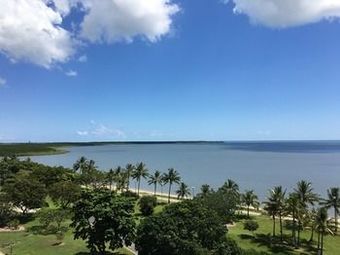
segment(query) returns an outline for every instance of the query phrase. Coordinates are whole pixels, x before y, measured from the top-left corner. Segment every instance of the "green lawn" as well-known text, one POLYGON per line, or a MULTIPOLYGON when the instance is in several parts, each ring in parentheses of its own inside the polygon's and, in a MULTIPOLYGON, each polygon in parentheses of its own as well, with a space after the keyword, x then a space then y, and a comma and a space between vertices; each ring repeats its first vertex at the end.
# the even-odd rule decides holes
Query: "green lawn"
MULTIPOLYGON (((254 249, 259 252, 264 252, 270 254, 290 254, 294 255, 299 254, 316 254, 314 249, 308 245, 307 240, 309 240, 311 233, 308 229, 302 232, 301 237, 303 241, 302 248, 298 249, 291 248, 289 245, 283 246, 276 245, 270 246, 268 240, 272 232, 272 221, 269 217, 265 216, 255 216, 253 219, 257 221, 260 227, 254 234, 256 237, 255 239, 252 233, 246 230, 243 230, 243 221, 237 222, 235 227, 230 227, 228 235, 237 242, 240 247, 246 250, 254 249)), ((327 255, 340 255, 340 236, 325 236, 325 240, 324 245, 325 249, 324 254, 327 255)), ((288 241, 292 232, 284 228, 284 233, 288 241)), ((314 238, 314 247, 316 247, 317 236, 315 233, 314 238)), ((279 225, 277 221, 277 236, 279 236, 279 225)))

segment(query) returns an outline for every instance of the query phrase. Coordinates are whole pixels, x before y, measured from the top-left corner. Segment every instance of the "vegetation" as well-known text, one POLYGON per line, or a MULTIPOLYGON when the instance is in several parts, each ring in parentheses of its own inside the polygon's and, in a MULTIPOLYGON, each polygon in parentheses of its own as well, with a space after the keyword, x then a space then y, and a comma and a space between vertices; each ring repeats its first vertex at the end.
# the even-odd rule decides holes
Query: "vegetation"
POLYGON ((0 159, 0 227, 7 227, 9 232, 0 233, 0 250, 15 254, 86 254, 88 248, 92 254, 101 254, 120 251, 126 254, 125 246, 134 243, 141 254, 288 254, 337 254, 340 249, 340 241, 336 221, 339 211, 339 188, 330 188, 326 198, 320 198, 314 191, 311 183, 303 180, 298 182, 295 188, 288 194, 280 185, 271 189, 262 209, 252 211, 260 206, 256 194, 251 190, 240 193, 237 183, 229 179, 216 191, 206 184, 201 187, 200 191, 193 199, 189 199, 190 191, 176 170, 170 168, 167 173, 156 172, 150 176, 144 163, 135 165, 129 164, 124 168, 118 166, 105 173, 99 170, 94 161, 82 157, 75 162, 73 169, 58 167, 51 167, 11 156, 0 159), (153 193, 140 192, 140 184, 143 179, 153 187, 153 193), (163 196, 157 193, 157 185, 166 185, 170 188, 168 194, 163 196), (138 182, 138 189, 135 193, 129 190, 130 177, 138 182), (175 184, 177 198, 170 193, 175 184), (328 209, 332 212, 333 219, 328 217, 328 209), (279 223, 280 235, 276 234, 279 223), (250 236, 247 231, 253 232, 250 236))

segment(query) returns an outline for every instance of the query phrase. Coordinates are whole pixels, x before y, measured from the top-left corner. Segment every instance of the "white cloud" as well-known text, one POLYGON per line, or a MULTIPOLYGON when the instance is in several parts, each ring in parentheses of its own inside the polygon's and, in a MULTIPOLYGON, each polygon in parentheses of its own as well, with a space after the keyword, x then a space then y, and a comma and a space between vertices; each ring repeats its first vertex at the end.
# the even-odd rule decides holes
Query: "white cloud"
POLYGON ((90 121, 91 127, 87 130, 77 131, 77 134, 80 136, 91 136, 97 138, 113 139, 118 138, 126 138, 126 136, 125 132, 119 129, 116 129, 110 128, 100 123, 96 123, 96 122, 92 120, 90 121))
POLYGON ((5 79, 1 77, 0 78, 0 87, 2 87, 6 85, 7 83, 6 79, 5 79))
POLYGON ((179 6, 167 0, 93 0, 88 0, 88 12, 81 26, 81 33, 82 37, 92 42, 105 42, 110 43, 118 41, 126 41, 131 42, 135 36, 139 36, 146 37, 150 42, 155 42, 163 36, 170 32, 172 21, 171 17, 180 10, 179 6))
POLYGON ((55 63, 68 61, 74 52, 75 42, 69 32, 61 27, 62 19, 61 15, 50 7, 45 4, 43 0, 0 0, 0 51, 9 58, 12 62, 21 61, 30 62, 48 68, 55 63))
POLYGON ((87 136, 88 135, 88 131, 77 131, 77 134, 80 136, 87 136))
MULTIPOLYGON (((56 64, 68 62, 75 54, 79 45, 83 45, 83 40, 91 42, 103 42, 112 43, 121 40, 131 42, 137 36, 146 38, 153 43, 171 31, 172 16, 179 11, 179 7, 168 0, 48 0, 0 0, 0 52, 13 62, 23 61, 32 63, 49 69, 56 64), (69 30, 64 27, 63 21, 64 17, 70 17, 72 26, 69 30), (80 19, 70 15, 73 9, 77 9, 80 19)), ((87 56, 81 56, 78 61, 85 62, 87 56)))
POLYGON ((66 72, 65 75, 72 77, 74 77, 78 75, 78 73, 77 72, 73 70, 70 70, 66 72))
POLYGON ((310 23, 318 22, 325 19, 330 20, 336 18, 340 18, 340 0, 231 0, 234 4, 234 13, 243 14, 247 15, 252 23, 264 25, 269 27, 280 28, 303 25, 310 23))
POLYGON ((83 55, 79 57, 78 60, 79 62, 83 63, 87 62, 87 56, 85 55, 83 55))

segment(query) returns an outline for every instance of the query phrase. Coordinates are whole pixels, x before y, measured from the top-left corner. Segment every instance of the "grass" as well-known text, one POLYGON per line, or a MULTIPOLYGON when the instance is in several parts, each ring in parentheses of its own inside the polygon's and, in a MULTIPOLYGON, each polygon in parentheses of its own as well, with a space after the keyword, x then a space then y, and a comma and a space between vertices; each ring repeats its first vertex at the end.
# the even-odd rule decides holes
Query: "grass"
POLYGON ((68 152, 60 147, 55 147, 51 145, 45 144, 26 143, 24 144, 0 144, 0 156, 9 156, 13 155, 20 156, 44 155, 49 155, 67 153, 65 152, 68 152))
MULTIPOLYGON (((295 255, 302 254, 316 254, 315 249, 316 245, 317 235, 314 235, 314 243, 311 247, 308 242, 312 231, 305 230, 301 233, 301 237, 302 243, 301 248, 295 249, 288 245, 279 245, 277 241, 276 244, 270 245, 270 239, 272 232, 272 220, 266 216, 263 215, 259 216, 253 216, 252 219, 256 220, 259 224, 259 229, 253 233, 254 235, 250 232, 246 230, 243 230, 243 225, 244 219, 236 223, 236 226, 230 227, 228 235, 237 242, 240 247, 245 250, 254 250, 258 252, 262 252, 265 254, 295 255)), ((328 235, 325 236, 324 245, 325 248, 324 253, 326 255, 336 255, 340 254, 340 236, 332 236, 328 235)), ((288 240, 291 235, 291 231, 285 228, 284 229, 285 240, 288 240)), ((277 236, 279 239, 279 225, 277 221, 277 236)))

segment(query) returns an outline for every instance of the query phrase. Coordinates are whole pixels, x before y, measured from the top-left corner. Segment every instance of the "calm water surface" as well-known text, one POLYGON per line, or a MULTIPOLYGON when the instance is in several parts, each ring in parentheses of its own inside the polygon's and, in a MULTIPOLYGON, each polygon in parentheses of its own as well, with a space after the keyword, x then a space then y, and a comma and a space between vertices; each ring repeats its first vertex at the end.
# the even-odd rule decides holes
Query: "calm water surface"
MULTIPOLYGON (((94 146, 70 147, 67 154, 47 156, 34 156, 32 160, 53 166, 60 165, 70 168, 78 158, 82 156, 95 160, 98 167, 104 171, 119 165, 124 166, 128 163, 145 162, 150 171, 158 170, 165 171, 171 167, 179 171, 184 181, 197 192, 200 186, 206 183, 215 188, 223 184, 226 179, 230 178, 236 181, 240 186, 241 190, 248 189, 254 189, 263 200, 268 189, 275 185, 282 185, 291 191, 298 180, 305 179, 312 182, 315 190, 321 194, 325 194, 326 189, 332 186, 340 186, 340 142, 281 142, 243 143, 214 143, 170 144, 117 144, 94 146)), ((142 188, 153 190, 144 182, 142 188)), ((130 185, 134 189, 134 182, 130 185)))

